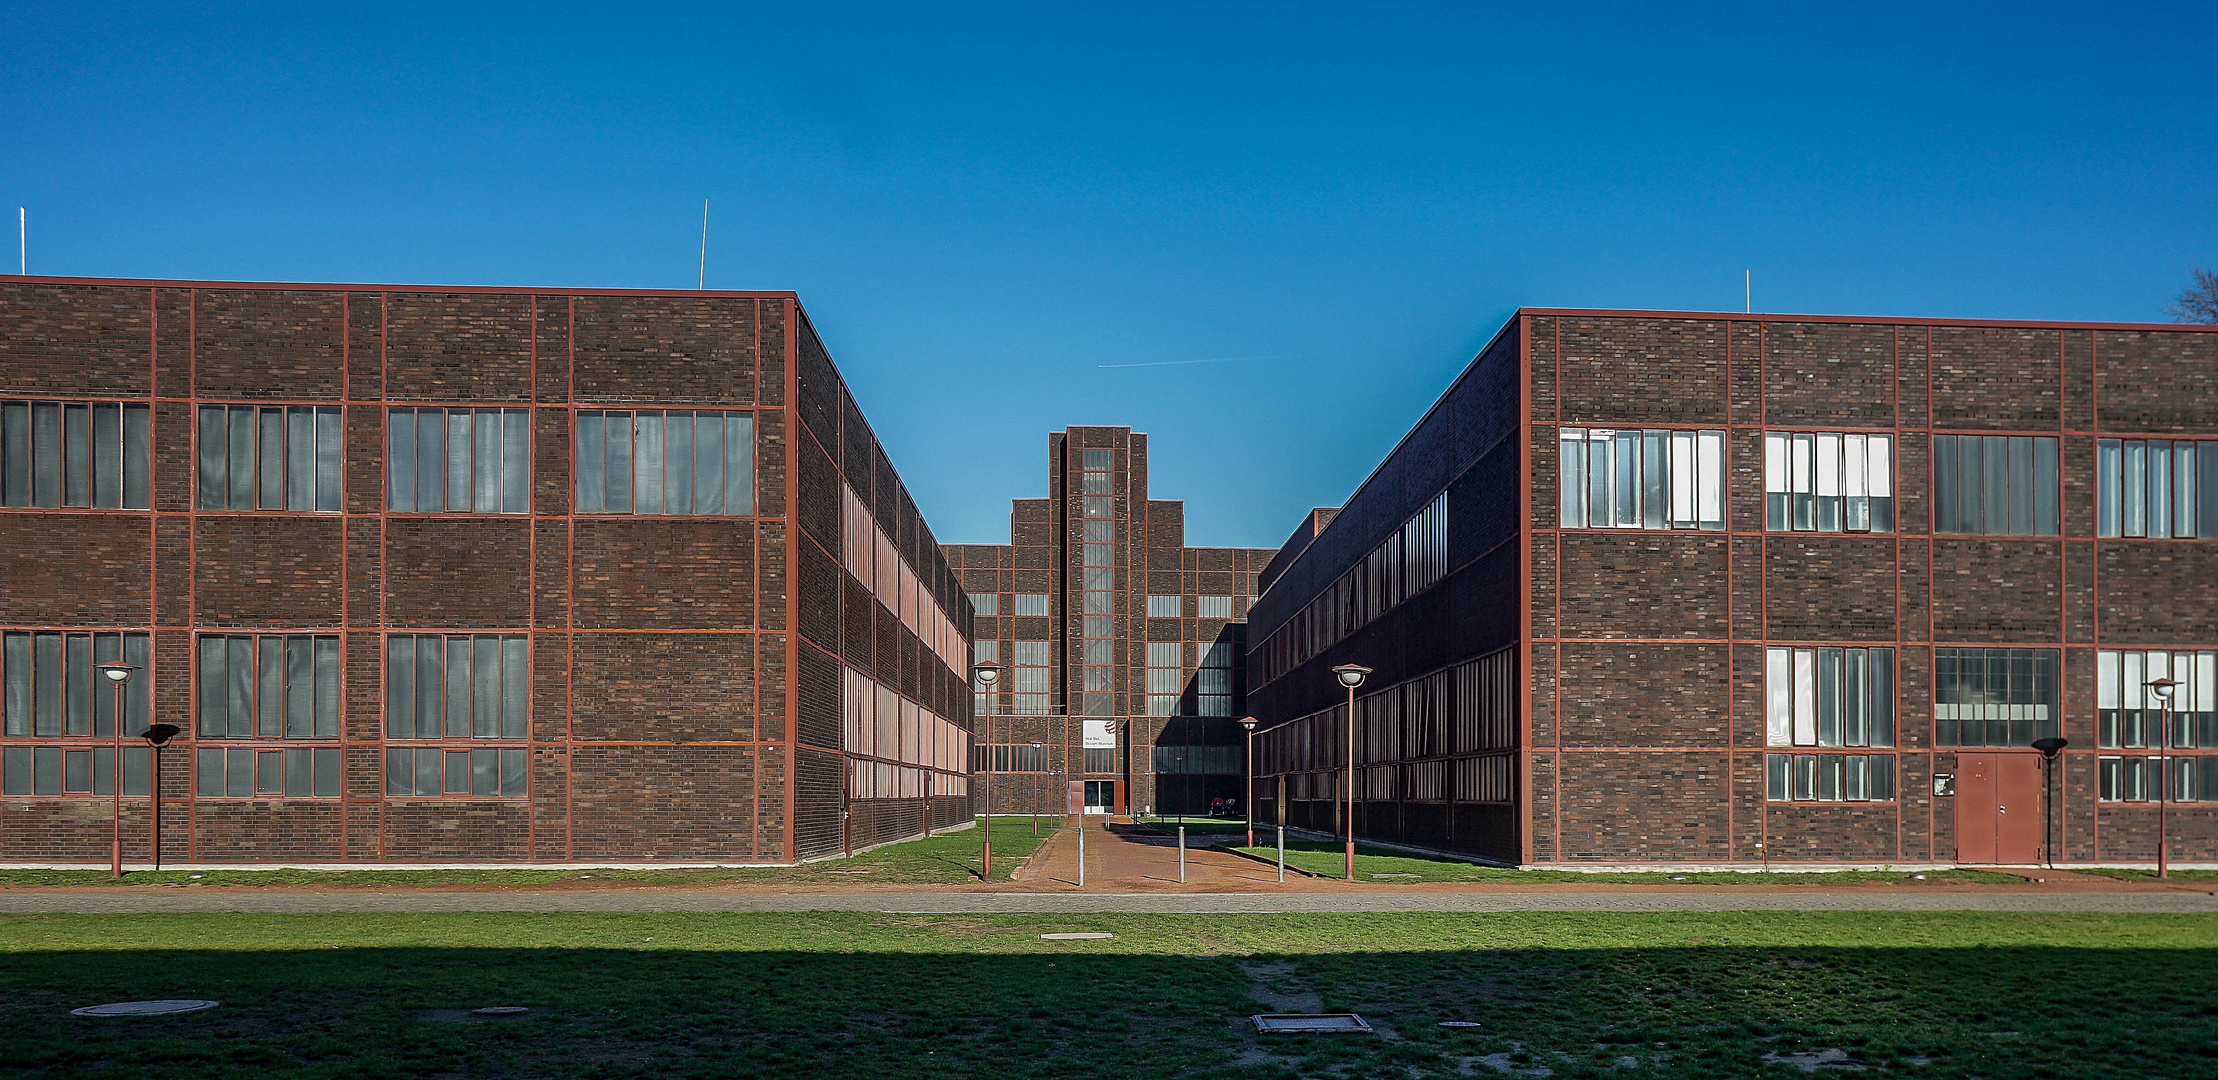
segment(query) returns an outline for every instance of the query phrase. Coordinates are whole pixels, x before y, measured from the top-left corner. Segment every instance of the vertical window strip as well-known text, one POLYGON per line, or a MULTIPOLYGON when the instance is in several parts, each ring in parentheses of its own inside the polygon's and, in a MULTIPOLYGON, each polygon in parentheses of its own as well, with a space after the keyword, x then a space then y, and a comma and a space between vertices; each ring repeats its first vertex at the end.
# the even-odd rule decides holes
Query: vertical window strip
POLYGON ((1936 532, 1982 535, 2058 535, 2058 441, 2055 437, 1936 435, 1933 444, 1934 528, 1936 532))
POLYGON ((1892 487, 1892 435, 1823 432, 1809 433, 1767 432, 1764 437, 1764 468, 1766 527, 1768 531, 1891 532, 1895 526, 1892 487))
POLYGON ((146 633, 11 631, 0 635, 0 732, 11 737, 80 736, 102 738, 115 734, 115 691, 97 669, 99 663, 120 659, 137 667, 124 689, 124 734, 134 735, 149 723, 150 668, 149 637, 146 633))
POLYGON ((1716 430, 1674 431, 1565 428, 1559 430, 1559 525, 1569 528, 1723 529, 1724 432, 1716 430))
POLYGON ((2097 525, 2099 537, 2202 538, 2218 537, 2218 442, 2186 440, 2135 440, 2103 439, 2097 440, 2097 525))
POLYGON ((1768 647, 1765 654, 1765 721, 1767 746, 1856 746, 1893 747, 1895 739, 1894 650, 1890 647, 1768 647))
POLYGON ((238 406, 204 405, 200 408, 197 470, 199 507, 204 510, 276 510, 336 513, 342 509, 342 409, 332 406, 238 406))
POLYGON ((391 634, 387 638, 387 737, 392 739, 433 740, 451 738, 523 740, 529 735, 529 644, 526 635, 492 635, 391 634))
POLYGON ((335 635, 206 635, 200 637, 198 736, 231 739, 262 738, 335 739, 340 735, 339 640, 335 635))

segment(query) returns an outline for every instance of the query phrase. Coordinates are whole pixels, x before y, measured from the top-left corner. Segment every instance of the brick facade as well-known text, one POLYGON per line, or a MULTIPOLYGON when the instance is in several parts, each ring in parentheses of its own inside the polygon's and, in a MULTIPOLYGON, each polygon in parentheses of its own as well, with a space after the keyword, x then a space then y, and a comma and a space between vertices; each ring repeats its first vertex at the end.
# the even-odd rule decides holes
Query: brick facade
MULTIPOLYGON (((863 488, 894 492, 905 541, 899 556, 949 616, 950 635, 968 635, 967 605, 792 295, 26 280, 0 285, 0 401, 120 402, 148 407, 151 510, 0 506, 0 631, 150 633, 152 718, 185 730, 163 755, 164 855, 169 861, 322 863, 658 861, 787 862, 917 830, 922 798, 887 798, 869 838, 845 837, 842 745, 811 756, 792 741, 826 710, 805 686, 796 653, 830 645, 791 631, 797 589, 809 603, 812 532, 788 526, 788 507, 815 507, 840 479, 793 466, 796 445, 815 455, 847 438, 879 472, 863 488), (744 410, 754 418, 754 513, 681 516, 573 513, 573 435, 580 410, 744 410), (338 406, 343 412, 340 510, 205 510, 195 493, 201 406, 338 406), (528 409, 528 513, 396 513, 386 508, 388 406, 528 409), (528 726, 519 737, 389 738, 387 639, 390 633, 504 635, 524 641, 528 726), (338 642, 338 727, 327 735, 204 736, 199 640, 210 634, 322 635, 338 642), (388 788, 386 754, 393 749, 521 751, 523 778, 498 793, 398 794, 388 788), (314 791, 269 791, 259 774, 246 794, 200 795, 202 750, 335 751, 336 784, 314 791), (787 422, 792 401, 844 400, 850 431, 787 422)), ((0 795, 0 862, 101 862, 117 802, 106 794, 43 791, 0 795)), ((0 744, 12 764, 36 753, 138 746, 134 730, 104 737, 50 732, 30 717, 10 717, 0 744)), ((968 728, 961 673, 912 649, 901 692, 968 728)), ((130 792, 120 800, 126 859, 149 855, 148 797, 130 792)), ((942 784, 934 820, 968 819, 961 783, 942 784)))
MULTIPOLYGON (((2056 765, 2054 853, 2061 860, 2147 863, 2155 858, 2155 801, 2101 796, 2103 761, 2157 755, 2160 750, 2104 746, 2095 721, 2097 653, 2111 649, 2218 650, 2218 539, 2096 537, 2097 440, 2218 438, 2218 334, 2207 329, 1529 310, 1521 311, 1345 507, 1275 559, 1251 622, 1251 707, 1269 729, 1332 707, 1331 664, 1356 661, 1378 669, 1362 693, 1370 696, 1503 647, 1518 650, 1515 834, 1423 836, 1410 822, 1433 807, 1400 791, 1392 814, 1358 796, 1358 834, 1526 864, 1996 861, 1967 830, 1998 829, 1996 814, 2042 813, 2039 780, 2031 803, 1996 808, 2003 795, 1935 794, 1937 774, 1966 782, 1985 769, 2032 777, 2040 756, 2027 746, 1945 746, 1936 724, 1936 649, 2052 649, 2059 658, 2059 733, 2071 743, 2056 765), (1725 447, 1723 528, 1565 528, 1559 523, 1559 430, 1563 428, 1719 430, 1725 447), (1892 437, 1896 527, 1868 533, 1766 530, 1765 432, 1866 432, 1892 437), (1896 736, 1891 747, 1773 746, 1767 735, 1766 648, 1892 648, 1896 736), (1935 435, 2039 436, 2058 440, 2057 531, 2050 535, 1935 534, 1935 435), (1451 567, 1439 584, 1288 666, 1269 646, 1384 534, 1443 490, 1450 492, 1451 567), (1771 798, 1767 756, 1853 751, 1892 759, 1891 799, 1771 798), (1518 497, 1478 505, 1459 496, 1481 474, 1509 480, 1518 497), (1458 590, 1464 578, 1505 557, 1517 567, 1492 590, 1458 590), (1415 661, 1406 642, 1445 641, 1439 654, 1415 661)), ((2187 790, 2170 811, 2174 860, 2218 861, 2218 792, 2187 790)), ((1278 812, 1321 829, 1338 828, 1337 781, 1278 812)), ((2212 747, 2176 751, 2199 762, 2212 747)))

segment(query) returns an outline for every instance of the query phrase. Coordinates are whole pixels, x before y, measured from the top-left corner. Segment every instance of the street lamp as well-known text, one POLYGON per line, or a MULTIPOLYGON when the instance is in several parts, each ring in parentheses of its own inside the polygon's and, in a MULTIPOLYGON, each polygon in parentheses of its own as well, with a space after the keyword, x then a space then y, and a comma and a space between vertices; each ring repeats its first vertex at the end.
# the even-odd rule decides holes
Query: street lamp
POLYGON ((162 793, 161 752, 164 746, 181 731, 176 725, 166 724, 153 724, 138 736, 149 744, 152 754, 150 782, 152 801, 151 826, 153 869, 159 871, 161 863, 161 823, 162 793))
POLYGON ((1034 839, 1038 837, 1040 803, 1042 799, 1042 783, 1037 777, 1047 775, 1047 764, 1045 760, 1044 743, 1035 741, 1028 744, 1030 748, 1041 752, 1040 756, 1042 760, 1038 762, 1042 767, 1035 775, 1035 797, 1031 801, 1034 807, 1032 814, 1032 832, 1034 839))
POLYGON ((1371 668, 1356 664, 1343 664, 1332 667, 1331 671, 1347 691, 1348 708, 1346 726, 1346 774, 1345 778, 1346 798, 1345 875, 1347 881, 1354 881, 1354 836, 1355 778, 1354 759, 1355 692, 1372 672, 1371 668))
POLYGON ((2172 737, 2171 724, 2171 710, 2173 695, 2179 684, 2169 676, 2148 682, 2147 686, 2159 697, 2162 713, 2159 762, 2160 766, 2159 791, 2160 819, 2157 846, 2158 878, 2168 879, 2167 835, 2168 831, 2168 794, 2172 779, 2169 746, 2172 737))
POLYGON ((1243 814, 1247 821, 1246 846, 1252 849, 1255 845, 1253 830, 1254 773, 1253 766, 1253 734, 1259 720, 1252 716, 1245 716, 1239 722, 1246 735, 1246 750, 1244 761, 1245 781, 1243 791, 1243 814))
POLYGON ((2053 810, 2054 768, 2058 753, 2068 745, 2068 740, 2053 736, 2036 740, 2030 745, 2043 755, 2045 770, 2044 801, 2044 834, 2043 847, 2050 868, 2054 869, 2053 838, 2054 829, 2053 810))
MULTIPOLYGON (((984 804, 982 839, 983 879, 991 882, 991 830, 992 808, 990 790, 990 777, 992 770, 992 744, 987 740, 985 768, 978 771, 981 781, 981 798, 984 804)), ((995 661, 984 661, 973 666, 975 681, 984 688, 988 696, 990 714, 993 687, 1000 672, 1000 666, 995 661)))
MULTIPOLYGON (((122 862, 120 840, 120 819, 122 788, 122 748, 118 739, 113 764, 113 788, 111 862, 111 877, 119 880, 122 875, 122 862)), ((120 660, 98 663, 97 668, 114 689, 114 721, 118 734, 122 729, 125 715, 123 693, 124 687, 137 670, 137 666, 120 660)))

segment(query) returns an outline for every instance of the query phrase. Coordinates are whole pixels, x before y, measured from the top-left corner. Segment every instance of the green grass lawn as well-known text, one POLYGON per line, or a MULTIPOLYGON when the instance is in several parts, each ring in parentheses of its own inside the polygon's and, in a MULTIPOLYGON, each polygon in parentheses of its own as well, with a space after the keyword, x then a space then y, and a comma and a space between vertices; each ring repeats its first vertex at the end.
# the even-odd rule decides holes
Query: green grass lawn
POLYGON ((1175 835, 1179 826, 1184 825, 1189 837, 1208 835, 1226 835, 1244 833, 1247 826, 1244 820, 1204 817, 1146 818, 1141 824, 1166 835, 1175 835))
MULTIPOLYGON (((1634 872, 1531 870, 1504 869, 1378 848, 1357 844, 1356 880, 1377 883, 1459 882, 1670 884, 1848 884, 1878 881, 1917 884, 1928 882, 2019 883, 2022 877, 1977 870, 1782 872, 1634 872)), ((1344 849, 1338 842, 1288 841, 1286 847, 1287 866, 1329 877, 1342 877, 1345 869, 1344 849)), ((1276 861, 1276 843, 1236 849, 1276 861)))
MULTIPOLYGON (((736 884, 955 884, 980 881, 980 834, 974 827, 876 848, 849 859, 838 858, 789 867, 688 869, 588 869, 542 870, 472 869, 412 870, 133 871, 117 882, 104 870, 0 870, 0 887, 29 885, 116 886, 418 886, 563 886, 594 882, 650 886, 736 884)), ((1031 818, 1003 818, 994 819, 994 880, 1005 882, 1049 834, 1054 822, 1043 818, 1039 838, 1032 835, 1031 818)))
POLYGON ((2218 921, 2205 916, 1829 913, 906 916, 859 914, 719 914, 61 915, 0 917, 0 1061, 23 1080, 567 1077, 1074 1078, 1517 1077, 1805 1077, 1792 1056, 1826 1054, 1867 1068, 1861 1076, 2171 1078, 2218 1075, 2218 921), (1252 1012, 1358 1010, 1385 1034, 1374 1036, 1257 1036, 1245 1019, 1252 1012), (170 996, 220 999, 212 1011, 168 1019, 86 1019, 66 1015, 76 1005, 170 996), (531 1007, 520 1020, 468 1023, 434 1017, 487 1004, 531 1007), (1112 941, 1044 943, 1043 931, 1113 931, 1112 941), (1477 1030, 1440 1029, 1446 1020, 1478 1021, 1477 1030))
MULTIPOLYGON (((2137 881, 2158 881, 2156 872, 2152 869, 2118 868, 2099 868, 2074 868, 2074 872, 2098 875, 2120 880, 2137 881)), ((2189 881, 2209 881, 2218 880, 2218 871, 2208 870, 2186 870, 2174 868, 2169 871, 2172 878, 2189 881)))

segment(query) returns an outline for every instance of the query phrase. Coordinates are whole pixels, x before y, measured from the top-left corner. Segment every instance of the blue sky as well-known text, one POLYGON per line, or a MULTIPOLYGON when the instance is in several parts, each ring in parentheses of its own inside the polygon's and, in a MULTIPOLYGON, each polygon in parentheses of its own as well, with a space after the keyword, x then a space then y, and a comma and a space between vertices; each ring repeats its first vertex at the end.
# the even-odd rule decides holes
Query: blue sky
POLYGON ((942 541, 1005 541, 1009 497, 1043 494, 1046 433, 1072 423, 1128 424, 1153 435, 1155 495, 1188 500, 1189 543, 1277 545, 1308 507, 1342 501, 1517 305, 1740 309, 1748 269, 1758 311, 2156 321, 2195 265, 2218 265, 2218 6, 1760 6, 1662 10, 1667 5, 725 5, 672 13, 632 6, 109 8, 18 3, 0 9, 0 204, 30 208, 29 269, 40 274, 674 288, 695 283, 701 199, 710 199, 709 286, 797 289, 942 541))

